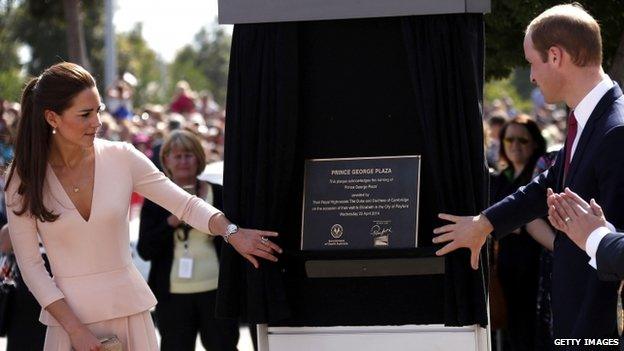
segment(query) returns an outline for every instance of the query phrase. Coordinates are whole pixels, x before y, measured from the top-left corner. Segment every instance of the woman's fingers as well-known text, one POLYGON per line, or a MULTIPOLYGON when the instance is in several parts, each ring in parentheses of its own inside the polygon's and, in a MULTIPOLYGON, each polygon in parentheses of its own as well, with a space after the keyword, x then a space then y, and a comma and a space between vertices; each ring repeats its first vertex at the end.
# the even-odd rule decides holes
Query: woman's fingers
POLYGON ((269 253, 258 248, 255 249, 255 250, 251 252, 251 254, 257 257, 260 257, 270 261, 276 262, 279 260, 275 256, 269 253))
POLYGON ((259 264, 257 260, 252 255, 248 254, 243 254, 241 255, 245 258, 257 269, 259 268, 259 264))
POLYGON ((261 249, 270 253, 276 252, 278 253, 282 253, 283 251, 280 246, 279 246, 267 238, 270 237, 277 237, 279 234, 276 232, 265 231, 261 231, 257 230, 255 234, 257 235, 257 239, 261 246, 268 248, 268 252, 265 248, 261 249))
POLYGON ((255 250, 260 250, 268 253, 271 254, 274 252, 271 248, 263 243, 259 243, 255 245, 255 250))
POLYGON ((283 251, 278 245, 270 241, 268 237, 277 237, 279 233, 275 232, 251 229, 240 229, 240 235, 235 235, 230 238, 230 242, 239 253, 252 264, 255 268, 259 268, 259 263, 258 258, 265 259, 274 262, 278 261, 277 257, 273 254, 280 253, 283 251))
POLYGON ((260 250, 264 251, 270 254, 279 253, 281 253, 281 248, 267 239, 263 241, 261 238, 256 244, 256 248, 260 250))
POLYGON ((276 232, 269 231, 255 230, 255 231, 257 235, 263 237, 261 236, 268 237, 276 237, 280 235, 276 232))
POLYGON ((267 241, 262 241, 263 244, 267 246, 274 251, 281 254, 283 251, 281 248, 281 247, 269 240, 265 240, 267 241))

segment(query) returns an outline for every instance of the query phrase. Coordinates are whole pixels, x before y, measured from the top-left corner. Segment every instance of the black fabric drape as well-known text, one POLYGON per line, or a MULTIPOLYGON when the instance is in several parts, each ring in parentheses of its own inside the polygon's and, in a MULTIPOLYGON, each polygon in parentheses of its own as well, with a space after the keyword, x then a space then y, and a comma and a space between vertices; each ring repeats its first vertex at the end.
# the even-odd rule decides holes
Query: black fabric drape
POLYGON ((483 18, 475 15, 445 15, 440 16, 236 25, 233 36, 228 86, 224 197, 225 214, 241 226, 279 231, 281 235, 277 241, 285 250, 278 264, 263 262, 260 270, 256 270, 229 247, 222 252, 217 314, 254 322, 266 322, 276 325, 356 325, 445 323, 449 325, 486 324, 484 275, 470 269, 468 255, 460 251, 447 258, 447 276, 386 277, 347 279, 310 279, 305 276, 305 261, 324 258, 335 259, 433 256, 431 233, 438 209, 455 213, 475 213, 486 203, 483 147, 476 142, 482 137, 480 108, 482 82, 483 18), (320 252, 299 251, 304 160, 311 158, 383 156, 423 154, 418 249, 392 251, 320 252), (448 40, 448 43, 431 43, 436 40, 448 40))
MULTIPOLYGON (((484 161, 482 118, 482 106, 484 50, 484 23, 482 14, 412 17, 402 19, 411 76, 419 109, 419 119, 425 132, 425 153, 431 163, 432 178, 437 192, 437 204, 440 211, 455 214, 472 215, 484 209, 488 203, 487 182, 487 168, 484 161)), ((473 271, 468 263, 470 258, 468 250, 461 250, 446 257, 445 320, 447 325, 487 324, 486 303, 486 283, 487 261, 486 250, 482 250, 479 271, 473 271)))
MULTIPOLYGON (((281 232, 285 220, 282 206, 292 206, 288 200, 289 185, 293 179, 293 169, 296 163, 294 146, 297 140, 298 104, 296 25, 291 23, 257 25, 236 25, 233 35, 228 83, 224 181, 224 209, 229 219, 243 227, 276 231, 281 232)), ((220 269, 217 315, 240 319, 250 322, 263 322, 285 319, 289 313, 279 266, 263 261, 262 268, 257 270, 233 250, 229 245, 222 250, 220 269)))

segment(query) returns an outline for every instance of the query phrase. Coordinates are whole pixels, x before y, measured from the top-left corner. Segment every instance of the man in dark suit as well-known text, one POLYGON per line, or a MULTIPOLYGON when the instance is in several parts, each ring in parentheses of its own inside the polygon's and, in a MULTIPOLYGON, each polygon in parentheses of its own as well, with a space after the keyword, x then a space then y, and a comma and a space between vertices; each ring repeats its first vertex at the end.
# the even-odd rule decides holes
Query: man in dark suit
POLYGON ((624 233, 618 233, 614 227, 606 220, 602 209, 593 199, 588 203, 567 187, 564 193, 556 194, 550 192, 548 197, 549 213, 549 220, 554 227, 564 233, 581 249, 586 252, 590 259, 588 264, 595 268, 600 279, 618 281, 624 279, 624 233))
MULTIPOLYGON (((453 223, 434 229, 436 243, 449 242, 436 253, 442 255, 460 248, 469 248, 471 252, 471 265, 477 269, 480 251, 490 232, 496 238, 548 213, 546 194, 548 187, 560 192, 567 186, 574 190, 583 198, 594 198, 601 202, 607 215, 617 227, 624 227, 624 163, 624 101, 621 90, 602 70, 602 40, 597 22, 578 5, 558 5, 537 16, 527 27, 524 43, 525 56, 531 67, 531 81, 539 87, 548 103, 565 102, 572 111, 568 119, 568 132, 565 146, 559 153, 554 165, 518 191, 490 207, 477 216, 454 216, 440 213, 439 217, 453 223)), ((617 283, 600 281, 595 270, 587 265, 587 255, 566 236, 558 232, 554 244, 552 290, 553 338, 617 338, 616 316, 617 283)))

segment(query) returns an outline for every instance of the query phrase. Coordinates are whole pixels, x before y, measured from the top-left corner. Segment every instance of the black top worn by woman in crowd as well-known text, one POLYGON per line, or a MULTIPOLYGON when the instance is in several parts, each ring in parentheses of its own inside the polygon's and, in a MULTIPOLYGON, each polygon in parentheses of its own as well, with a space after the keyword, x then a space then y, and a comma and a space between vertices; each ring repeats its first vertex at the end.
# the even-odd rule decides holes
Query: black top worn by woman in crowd
MULTIPOLYGON (((161 350, 194 351, 198 331, 203 345, 207 350, 228 351, 236 350, 239 334, 237 321, 231 320, 220 320, 215 318, 216 287, 218 274, 218 261, 216 257, 222 242, 221 238, 212 239, 200 233, 194 233, 190 227, 178 219, 165 209, 146 199, 142 209, 138 243, 137 247, 139 254, 143 259, 151 261, 148 283, 158 301, 155 315, 158 329, 161 335, 161 350), (194 262, 187 275, 181 271, 181 262, 186 258, 192 258, 194 262)), ((196 177, 203 170, 205 162, 204 152, 199 141, 191 132, 179 130, 173 132, 164 142, 161 149, 161 159, 164 171, 175 183, 209 202, 218 209, 222 209, 222 186, 198 181, 196 177)))
MULTIPOLYGON (((498 248, 495 262, 505 301, 507 316, 508 341, 513 351, 534 349, 536 322, 536 302, 539 274, 540 244, 552 249, 554 234, 546 222, 540 218, 513 232, 498 241, 498 248)), ((505 168, 491 179, 491 201, 496 202, 502 199, 530 181, 537 161, 546 151, 546 143, 536 123, 526 115, 520 115, 505 124, 501 130, 501 139, 500 159, 506 164, 505 168)))
MULTIPOLYGON (((41 310, 40 306, 22 279, 14 259, 7 258, 13 253, 8 232, 8 225, 4 224, 0 230, 0 252, 4 259, 0 276, 0 289, 2 289, 0 301, 0 335, 7 338, 6 351, 43 350, 46 328, 38 320, 41 310), (13 280, 13 285, 3 280, 13 280)), ((3 213, 0 217, 0 223, 7 223, 3 213)), ((48 270, 47 258, 43 255, 48 270)))

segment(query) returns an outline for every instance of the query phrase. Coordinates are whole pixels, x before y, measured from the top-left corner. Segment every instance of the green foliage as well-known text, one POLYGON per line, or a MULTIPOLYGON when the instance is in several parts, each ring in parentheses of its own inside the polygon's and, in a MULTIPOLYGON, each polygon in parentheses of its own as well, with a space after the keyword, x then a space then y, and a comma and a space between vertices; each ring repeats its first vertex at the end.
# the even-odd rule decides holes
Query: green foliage
POLYGON ((529 98, 522 96, 512 81, 513 73, 510 77, 499 79, 494 79, 486 82, 484 90, 484 98, 486 102, 491 104, 495 99, 501 99, 508 97, 512 99, 517 110, 529 114, 532 112, 532 103, 529 98))
POLYGON ((196 90, 202 90, 207 89, 212 91, 214 87, 205 75, 200 66, 197 65, 197 52, 190 44, 181 49, 177 54, 174 62, 170 65, 169 69, 171 78, 167 96, 172 97, 175 85, 178 81, 183 80, 187 81, 192 88, 196 90))
POLYGON ((163 80, 161 67, 165 65, 158 57, 155 51, 149 47, 142 34, 142 24, 137 24, 130 32, 117 35, 117 57, 118 71, 120 75, 126 72, 133 74, 138 80, 138 84, 135 88, 134 100, 135 106, 140 106, 146 103, 164 103, 161 82, 163 80))
MULTIPOLYGON (((10 34, 12 42, 19 42, 31 47, 32 58, 26 65, 26 71, 31 75, 38 75, 47 67, 67 59, 66 23, 61 1, 22 0, 13 12, 10 34)), ((138 78, 139 82, 134 96, 136 105, 140 105, 146 102, 163 102, 162 89, 158 89, 162 80, 161 68, 163 64, 158 58, 156 54, 147 44, 142 36, 142 25, 137 25, 132 31, 118 35, 117 40, 117 49, 119 73, 130 72, 138 78)), ((82 13, 83 27, 88 58, 91 65, 90 70, 98 83, 98 88, 103 94, 105 90, 104 83, 104 62, 105 58, 104 35, 104 12, 103 3, 99 1, 82 1, 82 13)), ((0 71, 5 61, 0 61, 0 71)), ((0 40, 1 49, 4 41, 0 40)))
POLYGON ((3 99, 11 101, 19 101, 24 83, 24 77, 20 73, 19 69, 7 69, 0 70, 0 99, 3 99))
MULTIPOLYGON (((48 66, 68 59, 66 31, 66 23, 63 8, 62 1, 23 0, 14 13, 15 21, 12 27, 12 36, 18 41, 31 47, 32 59, 26 66, 28 73, 32 75, 38 75, 48 66)), ((103 24, 104 16, 102 3, 95 1, 82 1, 82 7, 83 14, 82 19, 88 58, 92 66, 91 70, 96 77, 103 77, 103 24)))
POLYGON ((231 40, 231 36, 222 29, 215 26, 209 31, 203 27, 196 35, 193 45, 188 45, 179 51, 169 68, 170 78, 170 82, 168 92, 168 96, 172 96, 175 85, 179 80, 186 80, 190 84, 192 89, 196 91, 205 90, 210 90, 213 94, 215 99, 219 104, 223 105, 225 101, 229 58, 231 40))
MULTIPOLYGON (((515 67, 526 66, 522 45, 524 36, 524 31, 529 22, 540 13, 552 6, 563 3, 559 0, 492 0, 490 13, 485 16, 486 50, 486 79, 507 77, 515 67)), ((621 36, 624 31, 624 13, 621 0, 603 0, 599 1, 579 0, 585 9, 596 18, 601 25, 603 40, 604 66, 608 71, 618 46, 621 36)))
POLYGON ((13 14, 16 7, 14 1, 0 0, 0 53, 2 53, 2 59, 0 59, 0 98, 15 101, 19 100, 23 83, 23 78, 20 72, 20 65, 17 52, 18 46, 12 37, 10 29, 13 24, 13 14))

